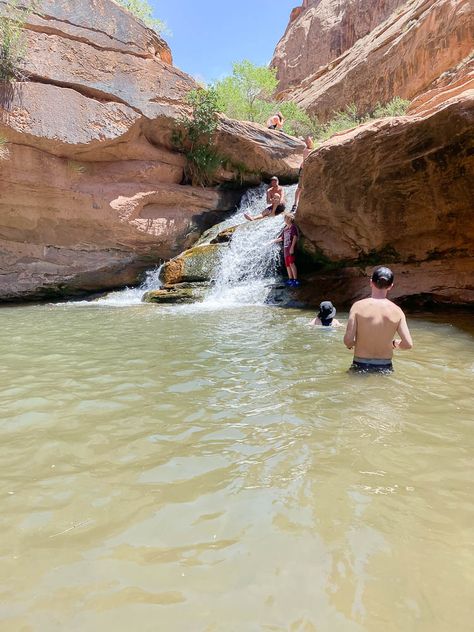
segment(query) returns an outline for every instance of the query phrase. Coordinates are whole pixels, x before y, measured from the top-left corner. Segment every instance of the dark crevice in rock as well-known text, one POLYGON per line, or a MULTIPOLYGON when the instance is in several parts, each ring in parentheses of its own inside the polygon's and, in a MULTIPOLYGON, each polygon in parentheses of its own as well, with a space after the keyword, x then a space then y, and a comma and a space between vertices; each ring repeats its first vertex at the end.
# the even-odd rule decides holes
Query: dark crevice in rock
MULTIPOLYGON (((104 36, 113 41, 114 40, 126 46, 133 46, 138 48, 137 44, 132 41, 123 41, 118 38, 114 38, 108 33, 100 29, 96 29, 91 26, 86 27, 74 23, 68 20, 62 19, 57 17, 39 13, 34 13, 38 18, 47 21, 52 21, 64 24, 66 24, 78 29, 82 29, 87 32, 97 33, 104 36)), ((23 28, 39 32, 44 32, 39 25, 34 25, 29 22, 23 28)), ((136 56, 145 58, 150 57, 150 53, 146 51, 141 55, 132 51, 127 51, 127 54, 131 54, 136 56)), ((59 34, 66 39, 76 39, 75 37, 68 33, 58 30, 59 34)), ((88 43, 97 48, 103 48, 93 43, 87 38, 78 38, 77 41, 81 41, 88 43)), ((110 50, 117 50, 117 52, 125 52, 119 49, 115 49, 111 48, 110 50)), ((107 47, 102 50, 109 50, 107 47)))
POLYGON ((67 88, 71 89, 86 97, 101 103, 115 103, 124 105, 142 116, 143 112, 138 108, 134 106, 117 96, 106 93, 98 89, 73 82, 61 81, 49 78, 47 79, 39 75, 31 73, 29 76, 30 81, 37 83, 56 86, 56 87, 67 88))

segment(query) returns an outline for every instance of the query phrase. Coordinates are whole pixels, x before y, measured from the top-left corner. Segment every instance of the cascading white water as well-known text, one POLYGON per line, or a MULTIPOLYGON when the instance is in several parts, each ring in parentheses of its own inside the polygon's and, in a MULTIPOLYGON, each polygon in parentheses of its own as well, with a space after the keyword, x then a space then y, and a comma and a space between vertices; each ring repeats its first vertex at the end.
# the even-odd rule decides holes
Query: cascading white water
MULTIPOLYGON (((230 226, 238 225, 233 235, 230 244, 224 249, 222 257, 213 279, 214 285, 203 302, 204 307, 230 307, 242 305, 256 305, 265 303, 272 286, 275 282, 281 258, 281 244, 271 244, 271 241, 278 237, 285 225, 282 215, 255 222, 246 221, 243 213, 258 214, 266 207, 266 187, 260 187, 250 191, 245 195, 237 212, 224 224, 230 226)), ((296 187, 285 187, 286 207, 291 208, 296 187)))
MULTIPOLYGON (((281 244, 269 244, 281 233, 284 223, 282 215, 254 222, 246 221, 244 214, 258 215, 266 206, 266 186, 262 185, 246 192, 235 214, 219 226, 220 232, 229 227, 237 227, 228 246, 224 248, 222 257, 213 279, 213 285, 203 302, 198 305, 207 309, 264 304, 276 277, 281 258, 281 244)), ((126 289, 108 294, 93 303, 100 306, 121 307, 141 304, 143 295, 146 291, 160 288, 162 284, 159 277, 162 265, 147 272, 144 282, 139 287, 126 289)), ((296 186, 284 187, 286 199, 286 208, 292 208, 296 186)), ((90 305, 90 301, 73 301, 74 305, 90 305)))
MULTIPOLYGON (((93 301, 95 305, 114 307, 123 307, 141 304, 143 295, 147 291, 160 288, 162 284, 159 278, 162 266, 159 266, 147 272, 144 280, 141 285, 135 288, 128 288, 118 291, 109 293, 104 297, 93 301)), ((91 305, 90 301, 80 301, 74 303, 77 304, 91 305)))

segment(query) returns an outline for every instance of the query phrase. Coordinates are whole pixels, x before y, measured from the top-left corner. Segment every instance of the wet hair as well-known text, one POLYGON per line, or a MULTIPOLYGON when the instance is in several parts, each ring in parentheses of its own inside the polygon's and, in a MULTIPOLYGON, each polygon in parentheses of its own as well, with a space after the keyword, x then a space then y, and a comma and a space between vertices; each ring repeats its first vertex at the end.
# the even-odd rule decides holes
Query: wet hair
POLYGON ((270 182, 274 180, 278 181, 278 177, 277 176, 273 176, 270 178, 270 182))
POLYGON ((372 283, 379 289, 386 289, 390 287, 393 283, 394 277, 393 272, 389 268, 382 266, 375 268, 372 273, 371 278, 372 283))
POLYGON ((292 224, 294 223, 295 219, 294 215, 292 213, 286 212, 285 212, 283 216, 285 220, 288 219, 290 220, 292 224))
POLYGON ((277 115, 279 118, 281 122, 283 118, 283 116, 281 112, 278 112, 277 115))

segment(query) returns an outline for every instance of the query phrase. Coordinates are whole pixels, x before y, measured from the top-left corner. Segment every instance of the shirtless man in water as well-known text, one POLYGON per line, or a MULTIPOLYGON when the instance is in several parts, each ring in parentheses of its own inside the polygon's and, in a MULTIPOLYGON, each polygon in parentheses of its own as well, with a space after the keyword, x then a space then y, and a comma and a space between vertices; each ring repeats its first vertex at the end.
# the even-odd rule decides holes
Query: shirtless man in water
POLYGON ((273 176, 270 181, 270 186, 267 190, 266 198, 268 206, 266 208, 261 214, 255 216, 245 213, 244 216, 247 220, 252 221, 264 218, 264 217, 275 216, 285 211, 285 194, 283 189, 279 184, 278 177, 273 176))
POLYGON ((387 267, 378 267, 373 272, 370 280, 371 292, 371 297, 356 302, 351 308, 344 338, 344 343, 348 349, 354 349, 354 357, 351 370, 357 372, 382 372, 393 371, 392 358, 394 349, 408 350, 414 346, 412 340, 403 311, 386 297, 393 284, 393 272, 387 267), (400 336, 400 340, 393 339, 396 333, 400 336))

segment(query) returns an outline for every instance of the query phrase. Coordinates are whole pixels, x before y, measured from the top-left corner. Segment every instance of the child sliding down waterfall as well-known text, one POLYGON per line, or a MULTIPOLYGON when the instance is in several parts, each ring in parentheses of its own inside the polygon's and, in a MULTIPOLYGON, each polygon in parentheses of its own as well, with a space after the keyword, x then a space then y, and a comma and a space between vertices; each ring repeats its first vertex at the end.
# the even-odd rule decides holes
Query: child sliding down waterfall
POLYGON ((271 242, 269 243, 274 243, 283 242, 284 258, 289 279, 285 283, 293 288, 301 285, 297 279, 297 269, 295 263, 295 250, 298 238, 298 230, 294 222, 294 216, 289 213, 284 213, 284 220, 286 225, 279 237, 271 242))

